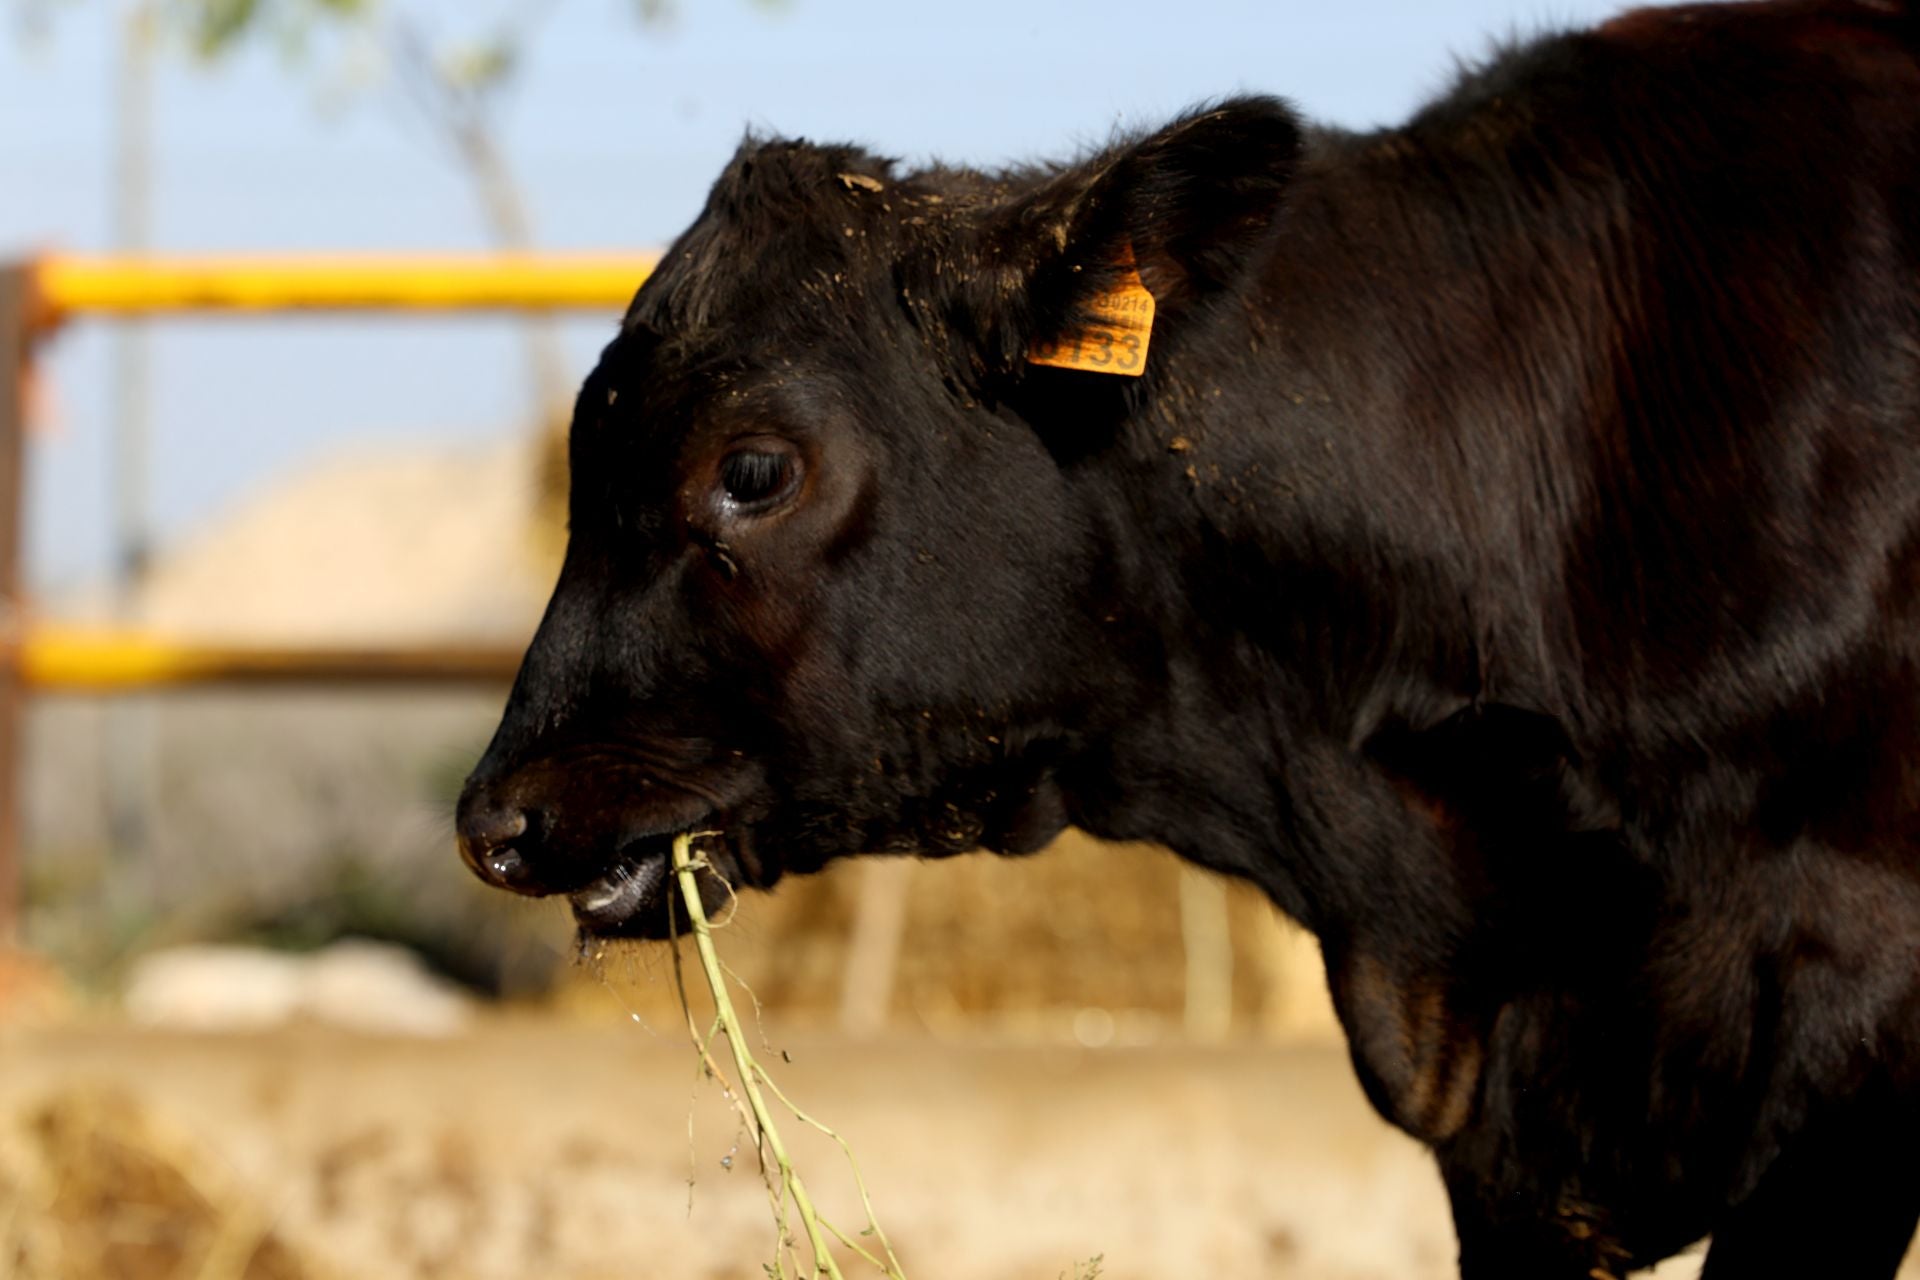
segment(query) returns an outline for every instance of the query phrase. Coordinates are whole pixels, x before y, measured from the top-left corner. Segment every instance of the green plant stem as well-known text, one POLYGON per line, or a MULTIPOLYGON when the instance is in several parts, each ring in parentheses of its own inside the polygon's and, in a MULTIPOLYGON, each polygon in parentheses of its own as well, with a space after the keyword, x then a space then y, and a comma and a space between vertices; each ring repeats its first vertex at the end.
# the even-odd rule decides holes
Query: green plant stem
POLYGON ((848 1164, 861 1200, 870 1232, 877 1238, 888 1260, 883 1263, 851 1241, 830 1221, 822 1220, 825 1226, 891 1280, 905 1280, 905 1276, 888 1238, 878 1222, 863 1175, 850 1143, 836 1131, 794 1104, 769 1075, 762 1074, 763 1083, 794 1116, 834 1141, 841 1149, 848 1164))
POLYGON ((767 1149, 773 1154, 783 1185, 790 1191, 814 1255, 815 1274, 843 1280, 828 1247, 827 1237, 803 1183, 788 1156, 758 1085, 763 1073, 749 1050, 727 988, 724 973, 716 952, 697 883, 697 865, 691 857, 692 834, 676 837, 671 856, 680 891, 688 912, 697 952, 716 1007, 717 1019, 727 1037, 743 1091, 767 1149))

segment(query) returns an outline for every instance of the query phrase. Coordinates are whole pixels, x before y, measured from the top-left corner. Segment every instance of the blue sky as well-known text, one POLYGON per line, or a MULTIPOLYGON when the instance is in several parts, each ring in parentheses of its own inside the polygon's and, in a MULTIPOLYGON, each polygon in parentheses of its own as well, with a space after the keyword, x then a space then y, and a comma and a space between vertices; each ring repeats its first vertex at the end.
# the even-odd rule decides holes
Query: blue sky
MULTIPOLYGON (((1456 58, 1482 55, 1494 37, 1592 21, 1622 6, 1602 0, 1364 0, 1275 3, 989 0, 950 6, 879 0, 789 0, 771 9, 740 0, 682 0, 671 24, 642 28, 628 0, 558 0, 504 106, 504 136, 543 244, 571 248, 658 246, 687 224, 744 128, 860 142, 901 157, 996 162, 1070 152, 1123 126, 1147 125, 1198 100, 1244 90, 1280 93, 1319 120, 1360 127, 1394 122, 1448 81, 1456 58)), ((161 537, 176 536, 252 486, 324 452, 377 440, 497 440, 521 429, 527 398, 519 347, 507 322, 494 319, 379 320, 357 317, 264 322, 184 320, 155 327, 151 493, 161 537)), ((456 249, 486 243, 473 201, 458 172, 380 87, 343 95, 323 56, 298 67, 264 46, 208 69, 179 52, 162 57, 154 97, 153 244, 164 250, 456 249)), ((116 0, 68 0, 39 40, 0 30, 0 256, 36 247, 107 248, 110 238, 116 0)), ((53 588, 99 572, 108 549, 108 326, 88 322, 63 333, 48 353, 58 421, 32 448, 28 555, 35 581, 53 588)), ((569 322, 568 355, 582 374, 613 325, 611 316, 569 322)), ((386 0, 452 22, 479 0, 386 0)))

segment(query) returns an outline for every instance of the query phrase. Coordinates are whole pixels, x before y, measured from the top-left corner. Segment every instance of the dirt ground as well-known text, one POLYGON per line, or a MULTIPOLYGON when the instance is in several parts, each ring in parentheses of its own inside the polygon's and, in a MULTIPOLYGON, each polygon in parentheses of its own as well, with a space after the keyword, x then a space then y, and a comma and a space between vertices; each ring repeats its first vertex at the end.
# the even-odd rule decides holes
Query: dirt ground
MULTIPOLYGON (((714 1086, 697 1080, 685 1038, 632 1025, 583 1027, 549 1019, 494 1019, 459 1039, 410 1042, 311 1029, 222 1037, 139 1032, 114 1025, 0 1032, 0 1268, 20 1277, 385 1278, 759 1277, 773 1244, 766 1198, 714 1086)), ((1003 1280, 1084 1275, 1095 1256, 1105 1280, 1181 1277, 1311 1277, 1315 1280, 1438 1280, 1451 1274, 1452 1241, 1441 1190, 1422 1152, 1371 1116, 1338 1048, 1084 1048, 897 1040, 864 1044, 774 1035, 775 1074, 792 1097, 841 1130, 857 1150, 882 1221, 915 1280, 1003 1280)), ((789 1139, 823 1209, 854 1229, 861 1222, 854 1191, 830 1144, 789 1124, 789 1139)), ((1697 1257, 1663 1266, 1661 1277, 1693 1276, 1697 1257)))

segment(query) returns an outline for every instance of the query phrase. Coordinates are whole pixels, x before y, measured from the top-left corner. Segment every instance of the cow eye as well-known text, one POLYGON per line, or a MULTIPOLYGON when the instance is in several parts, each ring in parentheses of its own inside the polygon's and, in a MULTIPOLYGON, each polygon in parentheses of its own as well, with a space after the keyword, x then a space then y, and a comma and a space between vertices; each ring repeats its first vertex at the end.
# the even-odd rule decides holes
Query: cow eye
POLYGON ((726 495, 733 503, 743 506, 757 505, 779 496, 790 486, 794 471, 793 458, 785 453, 751 450, 741 450, 728 455, 720 465, 719 478, 726 495))

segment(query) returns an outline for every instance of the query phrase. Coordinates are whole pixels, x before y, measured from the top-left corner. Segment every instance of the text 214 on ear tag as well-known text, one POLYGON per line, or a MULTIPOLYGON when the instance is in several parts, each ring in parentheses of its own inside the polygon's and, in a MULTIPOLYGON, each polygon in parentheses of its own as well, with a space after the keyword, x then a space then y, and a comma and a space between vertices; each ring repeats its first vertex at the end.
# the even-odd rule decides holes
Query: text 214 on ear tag
POLYGON ((1153 295, 1145 288, 1136 269, 1130 264, 1116 287, 1091 300, 1085 307, 1091 322, 1078 331, 1065 334, 1056 343, 1037 342, 1030 348, 1027 359, 1033 364, 1126 376, 1139 376, 1144 372, 1155 309, 1153 295))

